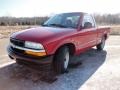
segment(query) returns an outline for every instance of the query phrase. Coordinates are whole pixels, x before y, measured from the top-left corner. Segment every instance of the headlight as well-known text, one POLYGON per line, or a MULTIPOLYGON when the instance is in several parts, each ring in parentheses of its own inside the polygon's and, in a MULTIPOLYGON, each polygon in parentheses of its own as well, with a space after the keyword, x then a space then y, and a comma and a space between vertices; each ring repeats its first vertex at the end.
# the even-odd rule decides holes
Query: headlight
POLYGON ((42 44, 33 42, 25 41, 25 47, 31 49, 39 50, 43 50, 44 48, 42 44))

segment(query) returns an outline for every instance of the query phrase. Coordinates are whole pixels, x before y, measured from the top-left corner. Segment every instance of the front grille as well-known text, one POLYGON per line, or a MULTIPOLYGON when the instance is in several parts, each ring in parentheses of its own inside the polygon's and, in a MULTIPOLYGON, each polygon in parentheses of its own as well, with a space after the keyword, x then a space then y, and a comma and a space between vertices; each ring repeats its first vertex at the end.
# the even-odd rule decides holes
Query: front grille
POLYGON ((15 39, 12 39, 11 37, 10 41, 12 44, 17 46, 24 47, 24 41, 15 39))
MULTIPOLYGON (((16 46, 23 47, 24 47, 24 41, 11 38, 10 39, 10 43, 11 43, 16 46)), ((11 46, 12 50, 18 53, 24 53, 24 50, 21 50, 11 46)))

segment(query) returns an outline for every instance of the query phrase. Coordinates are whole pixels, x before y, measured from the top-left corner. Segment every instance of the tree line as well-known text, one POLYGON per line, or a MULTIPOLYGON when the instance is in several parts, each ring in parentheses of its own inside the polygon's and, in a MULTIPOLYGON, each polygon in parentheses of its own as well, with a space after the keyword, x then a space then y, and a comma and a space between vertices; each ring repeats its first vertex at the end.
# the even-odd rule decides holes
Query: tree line
POLYGON ((23 25, 40 25, 48 19, 50 17, 24 17, 20 18, 12 17, 0 17, 0 25, 3 26, 10 26, 23 25))
POLYGON ((102 15, 98 14, 94 14, 95 19, 98 25, 102 25, 100 24, 105 25, 116 25, 120 24, 120 14, 106 14, 102 15))
MULTIPOLYGON (((9 25, 9 26, 24 25, 40 25, 44 23, 42 22, 44 22, 50 17, 44 16, 46 17, 24 17, 20 18, 12 17, 0 17, 0 26, 5 26, 9 25)), ((97 24, 102 25, 100 24, 105 25, 116 24, 120 24, 120 14, 105 14, 103 15, 97 14, 92 15, 94 16, 97 23, 97 24)))

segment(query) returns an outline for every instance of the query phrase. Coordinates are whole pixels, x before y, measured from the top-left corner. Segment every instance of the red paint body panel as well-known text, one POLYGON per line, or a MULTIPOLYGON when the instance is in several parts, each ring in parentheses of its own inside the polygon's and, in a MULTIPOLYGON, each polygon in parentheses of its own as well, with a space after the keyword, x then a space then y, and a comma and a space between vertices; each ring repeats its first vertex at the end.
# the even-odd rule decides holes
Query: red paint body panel
MULTIPOLYGON (((110 32, 110 28, 108 27, 91 28, 89 29, 80 29, 79 27, 75 29, 67 28, 50 27, 37 27, 39 28, 34 28, 21 31, 13 34, 11 37, 17 39, 26 41, 30 41, 40 43, 43 45, 48 56, 49 55, 55 54, 56 50, 63 45, 69 43, 73 44, 75 47, 75 54, 78 54, 82 52, 91 47, 95 46, 100 43, 101 40, 103 35, 107 35, 105 36, 108 37, 110 32)), ((80 17, 79 24, 81 24, 82 17, 81 19, 80 17)))

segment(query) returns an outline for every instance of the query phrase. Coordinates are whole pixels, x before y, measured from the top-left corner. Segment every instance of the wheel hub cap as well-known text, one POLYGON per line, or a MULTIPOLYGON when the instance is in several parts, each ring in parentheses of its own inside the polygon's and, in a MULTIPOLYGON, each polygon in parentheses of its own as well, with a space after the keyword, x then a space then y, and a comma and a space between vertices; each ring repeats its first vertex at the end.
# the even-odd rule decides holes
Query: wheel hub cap
POLYGON ((64 66, 65 69, 67 69, 69 61, 69 53, 68 51, 65 55, 64 66))

